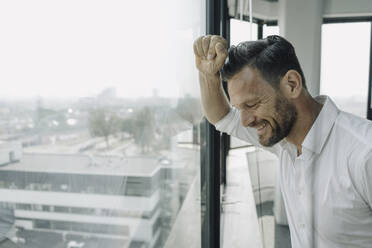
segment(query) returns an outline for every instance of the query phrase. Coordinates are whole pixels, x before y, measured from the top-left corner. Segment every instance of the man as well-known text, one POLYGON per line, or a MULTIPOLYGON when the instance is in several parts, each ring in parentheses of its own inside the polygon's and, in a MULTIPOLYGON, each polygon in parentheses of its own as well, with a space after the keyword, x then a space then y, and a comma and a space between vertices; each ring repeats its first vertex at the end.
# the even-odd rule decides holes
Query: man
POLYGON ((204 36, 195 41, 194 50, 199 76, 203 108, 207 119, 219 130, 264 148, 278 155, 280 163, 279 179, 288 218, 293 248, 317 247, 328 248, 372 247, 372 123, 368 121, 339 110, 329 97, 321 96, 314 98, 308 93, 304 76, 293 47, 288 41, 279 36, 270 36, 263 40, 244 42, 227 50, 225 40, 218 36, 204 36), (228 82, 229 103, 224 93, 221 83, 221 77, 228 82))

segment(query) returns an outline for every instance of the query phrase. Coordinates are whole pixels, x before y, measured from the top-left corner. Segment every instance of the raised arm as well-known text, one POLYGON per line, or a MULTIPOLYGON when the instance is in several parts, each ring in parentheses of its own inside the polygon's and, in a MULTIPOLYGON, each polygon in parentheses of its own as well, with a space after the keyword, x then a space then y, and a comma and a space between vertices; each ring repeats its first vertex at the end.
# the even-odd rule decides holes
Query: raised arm
POLYGON ((279 151, 277 146, 269 147, 264 147, 260 144, 256 129, 243 126, 241 120, 240 111, 230 106, 227 98, 223 89, 219 71, 223 66, 228 55, 226 40, 222 37, 213 35, 199 37, 194 43, 194 49, 196 66, 199 71, 200 84, 202 105, 204 113, 209 122, 216 126, 216 129, 220 131, 239 138, 252 144, 266 149, 276 154, 279 151))
POLYGON ((222 67, 228 54, 227 49, 227 41, 222 37, 214 35, 206 35, 198 38, 194 43, 194 50, 196 66, 199 71, 199 76, 202 104, 204 113, 209 122, 214 125, 226 115, 227 115, 230 109, 228 101, 223 89, 219 71, 222 67))

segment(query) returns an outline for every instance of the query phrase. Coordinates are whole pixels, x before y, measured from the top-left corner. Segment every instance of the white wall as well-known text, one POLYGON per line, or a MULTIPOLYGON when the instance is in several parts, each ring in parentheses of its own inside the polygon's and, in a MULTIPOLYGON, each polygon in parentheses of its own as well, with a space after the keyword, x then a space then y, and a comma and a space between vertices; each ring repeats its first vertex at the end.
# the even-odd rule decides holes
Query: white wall
MULTIPOLYGON (((362 16, 372 16, 372 0, 323 0, 323 6, 322 13, 323 17, 329 17, 362 16)), ((284 0, 280 0, 277 2, 270 2, 262 0, 253 0, 253 13, 254 17, 255 17, 267 20, 278 20, 278 15, 279 5, 284 0)), ((241 1, 243 2, 244 15, 249 15, 249 8, 248 6, 249 0, 242 0, 238 0, 237 9, 238 15, 240 12, 241 1)), ((235 14, 235 0, 228 0, 229 9, 229 13, 232 18, 235 14)), ((307 2, 311 2, 314 0, 307 0, 307 2)), ((304 0, 299 0, 300 2, 304 0)))
POLYGON ((295 48, 298 59, 304 72, 308 89, 311 95, 315 96, 319 95, 320 89, 320 82, 321 42, 321 30, 322 20, 323 0, 314 0, 310 1, 306 0, 280 0, 278 14, 278 19, 280 34, 291 42, 295 48))

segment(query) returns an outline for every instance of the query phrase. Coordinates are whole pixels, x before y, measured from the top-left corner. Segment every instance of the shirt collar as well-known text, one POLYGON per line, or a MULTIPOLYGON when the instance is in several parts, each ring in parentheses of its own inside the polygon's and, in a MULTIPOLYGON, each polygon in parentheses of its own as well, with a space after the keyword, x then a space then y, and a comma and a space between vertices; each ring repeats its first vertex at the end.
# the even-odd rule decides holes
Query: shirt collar
POLYGON ((323 105, 321 111, 312 126, 310 130, 307 134, 302 144, 302 147, 311 151, 318 154, 320 153, 329 135, 337 117, 340 111, 331 99, 327 96, 319 96, 314 99, 323 105))

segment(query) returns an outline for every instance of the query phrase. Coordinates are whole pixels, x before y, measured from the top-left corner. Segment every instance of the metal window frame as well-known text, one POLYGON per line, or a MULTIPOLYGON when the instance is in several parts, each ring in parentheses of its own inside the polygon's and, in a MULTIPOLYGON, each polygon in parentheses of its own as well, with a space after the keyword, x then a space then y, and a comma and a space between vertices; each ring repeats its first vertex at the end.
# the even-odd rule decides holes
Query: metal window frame
POLYGON ((372 19, 371 22, 371 28, 370 45, 370 54, 369 75, 369 79, 368 94, 368 98, 367 105, 368 103, 367 110, 367 119, 372 120, 372 74, 371 76, 372 70, 372 19))
MULTIPOLYGON (((205 148, 200 150, 205 150, 205 154, 200 154, 206 158, 200 160, 205 162, 201 164, 201 194, 205 196, 205 200, 201 202, 202 206, 202 229, 201 248, 219 248, 221 237, 220 233, 221 193, 220 189, 221 181, 221 169, 220 164, 227 163, 223 161, 227 156, 222 152, 226 150, 224 143, 225 143, 220 134, 206 119, 201 125, 204 130, 205 148)), ((227 12, 227 2, 223 0, 213 1, 215 0, 206 0, 206 34, 212 34, 221 35, 226 37, 227 25, 225 19, 227 12)))
MULTIPOLYGON (((230 145, 230 137, 227 133, 222 133, 220 137, 220 161, 221 165, 220 169, 221 173, 220 178, 221 178, 220 183, 223 191, 226 185, 226 178, 227 168, 226 170, 227 162, 227 156, 229 151, 230 145)), ((230 44, 230 19, 228 11, 228 6, 227 1, 221 1, 221 14, 220 12, 221 18, 221 35, 227 40, 228 46, 229 48, 230 44)), ((224 81, 222 82, 225 93, 228 99, 230 99, 227 88, 227 82, 224 81)))
POLYGON ((323 22, 322 24, 342 23, 346 23, 361 22, 368 22, 372 21, 372 16, 359 16, 357 17, 327 17, 323 18, 323 22))

